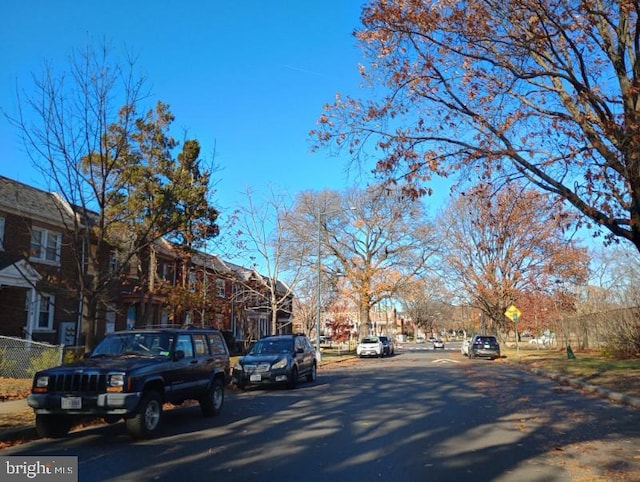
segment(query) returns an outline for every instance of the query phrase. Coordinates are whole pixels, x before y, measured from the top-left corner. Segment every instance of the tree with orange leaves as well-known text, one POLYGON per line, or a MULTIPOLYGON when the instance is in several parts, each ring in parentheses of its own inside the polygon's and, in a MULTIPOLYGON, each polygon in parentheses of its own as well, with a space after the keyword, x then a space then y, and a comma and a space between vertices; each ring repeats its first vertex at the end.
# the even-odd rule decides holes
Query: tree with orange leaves
POLYGON ((379 157, 374 170, 389 182, 404 182, 406 191, 416 196, 431 192, 427 182, 435 175, 449 176, 452 172, 469 172, 487 179, 500 175, 510 179, 524 179, 570 203, 583 216, 578 219, 606 235, 606 241, 629 240, 640 250, 640 47, 640 3, 623 0, 514 0, 506 2, 493 0, 450 2, 435 0, 373 0, 362 10, 362 28, 356 33, 370 61, 360 69, 362 77, 382 93, 380 98, 361 99, 338 96, 320 117, 318 129, 312 131, 317 147, 346 148, 354 158, 366 159, 374 149, 379 157))
POLYGON ((487 185, 478 186, 472 192, 466 193, 450 204, 441 217, 443 251, 448 282, 455 284, 473 300, 473 305, 482 311, 492 322, 491 331, 510 331, 511 327, 503 314, 510 304, 518 305, 524 293, 551 293, 558 288, 558 279, 575 284, 583 283, 587 276, 588 264, 587 251, 565 237, 565 229, 571 222, 571 215, 562 209, 560 202, 539 191, 524 189, 514 182, 496 193, 487 185))

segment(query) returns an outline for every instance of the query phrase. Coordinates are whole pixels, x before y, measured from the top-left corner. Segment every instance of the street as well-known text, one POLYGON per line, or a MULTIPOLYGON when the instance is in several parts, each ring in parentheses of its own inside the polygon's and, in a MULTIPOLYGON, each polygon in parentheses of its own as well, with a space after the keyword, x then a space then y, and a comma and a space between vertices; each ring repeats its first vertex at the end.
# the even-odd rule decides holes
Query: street
POLYGON ((636 410, 611 403, 520 370, 502 362, 466 359, 456 350, 410 349, 407 345, 392 358, 359 359, 321 369, 316 383, 302 383, 295 390, 258 388, 245 391, 229 390, 222 415, 203 419, 197 406, 166 411, 163 437, 138 443, 128 437, 122 423, 74 432, 67 439, 38 441, 2 451, 2 455, 78 455, 80 481, 214 480, 223 481, 423 481, 507 481, 640 480, 640 416, 636 410))

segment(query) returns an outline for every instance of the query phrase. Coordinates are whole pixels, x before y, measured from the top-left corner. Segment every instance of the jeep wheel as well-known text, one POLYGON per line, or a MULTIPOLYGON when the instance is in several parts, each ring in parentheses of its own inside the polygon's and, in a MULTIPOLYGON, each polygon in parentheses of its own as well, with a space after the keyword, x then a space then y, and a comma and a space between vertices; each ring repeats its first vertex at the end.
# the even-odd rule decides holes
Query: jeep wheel
POLYGON ((298 370, 296 366, 295 365, 292 369, 290 378, 288 382, 288 387, 292 389, 296 386, 298 379, 299 375, 298 374, 298 370))
POLYGON ((153 437, 159 430, 162 414, 162 403, 158 392, 152 391, 143 396, 139 404, 137 412, 135 416, 126 420, 126 425, 128 433, 135 439, 143 439, 153 437))
POLYGON ((317 368, 316 363, 313 363, 311 370, 306 376, 306 380, 309 382, 312 382, 316 380, 317 374, 317 368))
POLYGON ((71 421, 69 418, 62 415, 38 414, 37 413, 35 422, 37 433, 44 438, 60 438, 67 435, 71 427, 71 421))
POLYGON ((218 379, 215 379, 207 391, 207 392, 199 401, 200 406, 203 416, 208 417, 218 415, 222 409, 224 401, 224 387, 222 381, 218 379))

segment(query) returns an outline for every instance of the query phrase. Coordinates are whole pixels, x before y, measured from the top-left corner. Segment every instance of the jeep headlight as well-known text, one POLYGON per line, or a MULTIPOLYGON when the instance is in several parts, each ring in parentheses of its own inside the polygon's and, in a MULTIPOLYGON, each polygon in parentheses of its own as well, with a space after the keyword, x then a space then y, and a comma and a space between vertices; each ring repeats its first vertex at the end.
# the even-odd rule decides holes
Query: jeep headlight
POLYGON ((234 371, 242 372, 243 371, 243 367, 239 359, 235 364, 233 368, 233 372, 234 371))
POLYGON ((46 392, 48 390, 49 380, 49 376, 47 375, 39 375, 35 380, 33 388, 33 392, 40 393, 46 392))
POLYGON ((287 359, 285 358, 283 358, 272 365, 272 369, 277 369, 286 368, 287 364, 287 359))
POLYGON ((107 392, 123 392, 126 382, 125 373, 110 373, 107 377, 107 392))

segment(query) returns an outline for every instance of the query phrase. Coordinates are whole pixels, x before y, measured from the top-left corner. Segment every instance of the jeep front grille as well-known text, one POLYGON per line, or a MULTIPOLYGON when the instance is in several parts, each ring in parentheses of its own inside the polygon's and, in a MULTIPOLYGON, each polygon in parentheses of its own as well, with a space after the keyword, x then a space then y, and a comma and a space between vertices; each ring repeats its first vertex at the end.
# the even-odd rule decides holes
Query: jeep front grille
POLYGON ((70 373, 68 374, 59 374, 50 377, 49 384, 49 388, 51 392, 80 392, 88 394, 93 393, 104 393, 106 390, 106 375, 97 373, 70 373))

